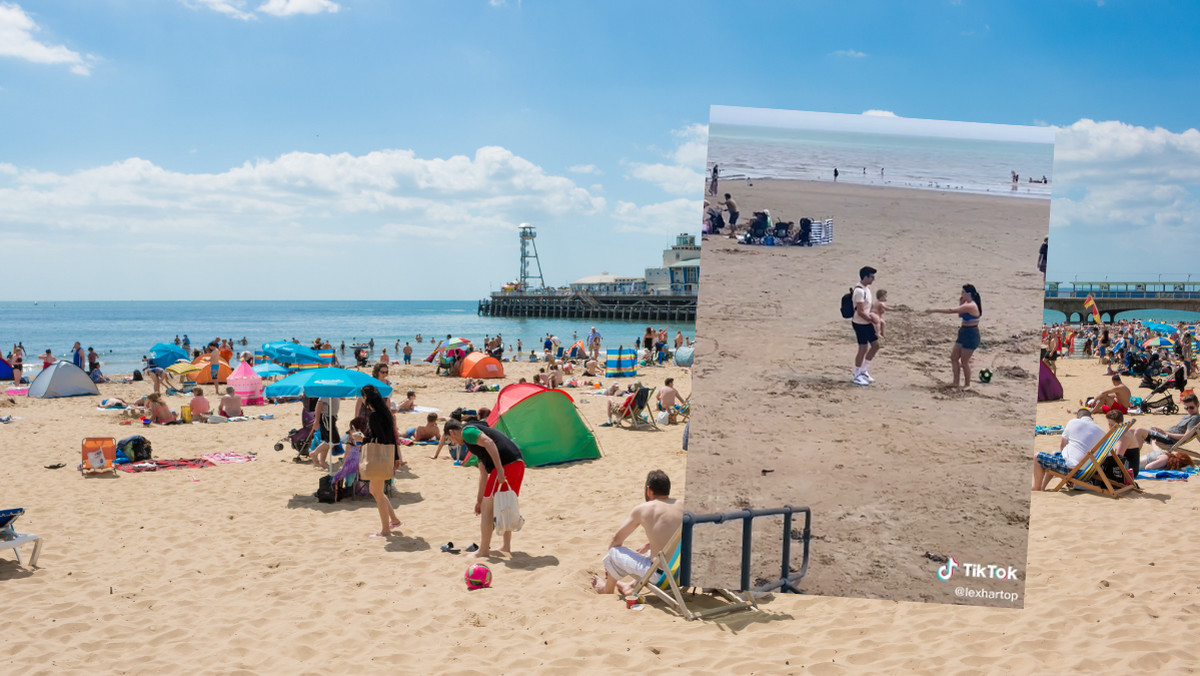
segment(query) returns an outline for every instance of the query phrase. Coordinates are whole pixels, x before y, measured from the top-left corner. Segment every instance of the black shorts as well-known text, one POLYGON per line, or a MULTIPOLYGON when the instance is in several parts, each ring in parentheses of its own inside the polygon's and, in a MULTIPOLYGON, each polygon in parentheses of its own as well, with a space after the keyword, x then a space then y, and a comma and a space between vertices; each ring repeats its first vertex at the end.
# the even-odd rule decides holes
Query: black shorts
POLYGON ((329 423, 329 427, 326 427, 327 418, 322 414, 318 429, 318 437, 321 442, 330 442, 335 444, 339 442, 341 438, 338 432, 337 425, 337 416, 333 416, 329 423))
POLYGON ((865 324, 852 323, 855 333, 858 345, 865 345, 876 342, 878 338, 876 332, 874 325, 869 323, 865 324))

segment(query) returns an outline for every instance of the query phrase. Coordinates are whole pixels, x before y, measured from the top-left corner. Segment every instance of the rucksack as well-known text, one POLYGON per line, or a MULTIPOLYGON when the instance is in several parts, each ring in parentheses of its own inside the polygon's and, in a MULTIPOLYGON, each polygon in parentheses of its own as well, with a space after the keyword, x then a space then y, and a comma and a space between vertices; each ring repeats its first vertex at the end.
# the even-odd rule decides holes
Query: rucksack
POLYGON ((118 451, 132 462, 138 462, 152 459, 152 447, 150 441, 139 435, 136 435, 120 440, 117 445, 118 451))
POLYGON ((318 490, 315 495, 319 502, 324 503, 336 503, 345 497, 341 481, 337 481, 331 476, 327 474, 320 478, 318 490))
POLYGON ((852 287, 850 292, 844 295, 841 300, 841 314, 843 318, 850 319, 854 316, 855 310, 853 300, 853 292, 857 287, 852 287))

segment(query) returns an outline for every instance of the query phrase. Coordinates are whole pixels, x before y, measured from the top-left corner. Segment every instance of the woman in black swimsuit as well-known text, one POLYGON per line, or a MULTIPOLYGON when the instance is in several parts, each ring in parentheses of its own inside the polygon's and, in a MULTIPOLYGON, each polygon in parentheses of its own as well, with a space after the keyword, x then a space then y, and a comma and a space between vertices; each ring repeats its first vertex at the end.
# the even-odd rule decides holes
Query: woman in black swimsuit
POLYGON ((960 372, 962 376, 961 388, 969 388, 971 380, 970 362, 974 352, 980 344, 979 322, 981 315, 981 296, 972 284, 963 284, 958 307, 943 309, 928 309, 926 313, 958 314, 962 320, 951 356, 954 387, 960 387, 960 372))

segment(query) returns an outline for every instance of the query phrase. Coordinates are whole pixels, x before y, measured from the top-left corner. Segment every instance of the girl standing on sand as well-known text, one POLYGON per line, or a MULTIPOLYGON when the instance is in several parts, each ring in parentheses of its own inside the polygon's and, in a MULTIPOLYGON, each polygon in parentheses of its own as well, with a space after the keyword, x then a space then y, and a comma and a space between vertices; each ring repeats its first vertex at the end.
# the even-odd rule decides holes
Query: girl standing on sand
POLYGON ((960 372, 963 378, 962 389, 969 388, 971 380, 970 359, 980 343, 980 335, 978 326, 981 315, 981 297, 972 284, 963 284, 958 306, 946 309, 927 309, 926 313, 958 314, 962 320, 951 356, 954 387, 960 387, 960 372))
MULTIPOLYGON (((394 471, 399 469, 401 462, 399 455, 394 415, 376 387, 372 385, 367 385, 362 388, 362 398, 364 402, 364 412, 367 417, 367 429, 362 437, 362 442, 391 445, 396 449, 394 459, 394 471)), ((368 483, 369 492, 375 499, 381 521, 381 530, 371 537, 386 537, 392 534, 391 529, 399 527, 401 523, 385 493, 385 480, 371 479, 368 483)))

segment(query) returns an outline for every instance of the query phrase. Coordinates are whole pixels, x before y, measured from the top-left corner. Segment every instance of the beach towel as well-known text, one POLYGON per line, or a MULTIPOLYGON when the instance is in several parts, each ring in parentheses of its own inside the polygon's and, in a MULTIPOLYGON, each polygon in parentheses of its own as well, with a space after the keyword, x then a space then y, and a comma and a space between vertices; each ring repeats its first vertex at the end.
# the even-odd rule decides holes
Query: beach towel
POLYGON ((433 407, 429 407, 417 405, 410 411, 399 411, 399 413, 428 413, 432 412, 437 413, 441 413, 440 409, 433 407))
POLYGON ((243 463, 257 460, 256 456, 250 455, 244 455, 234 452, 219 452, 201 455, 201 457, 206 460, 215 464, 243 463))
POLYGON ((1049 426, 1037 425, 1035 428, 1035 435, 1058 435, 1062 433, 1063 427, 1060 425, 1049 426))
POLYGON ((214 463, 203 458, 194 458, 192 459, 158 460, 151 460, 120 465, 115 468, 128 473, 138 473, 152 471, 176 469, 197 469, 215 466, 214 463))
POLYGON ((1200 467, 1193 466, 1180 470, 1143 470, 1138 473, 1137 478, 1140 479, 1157 480, 1174 481, 1187 481, 1189 476, 1200 473, 1200 467))

